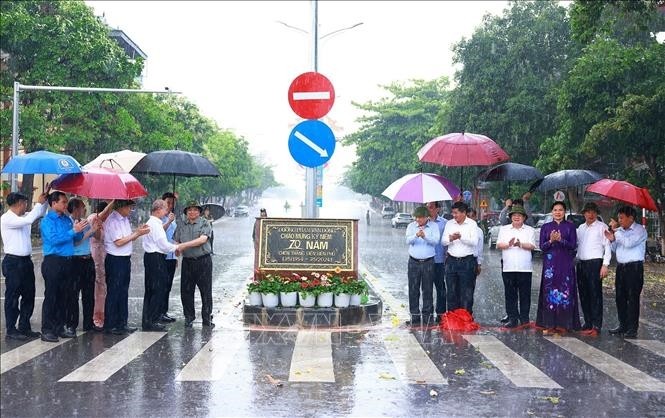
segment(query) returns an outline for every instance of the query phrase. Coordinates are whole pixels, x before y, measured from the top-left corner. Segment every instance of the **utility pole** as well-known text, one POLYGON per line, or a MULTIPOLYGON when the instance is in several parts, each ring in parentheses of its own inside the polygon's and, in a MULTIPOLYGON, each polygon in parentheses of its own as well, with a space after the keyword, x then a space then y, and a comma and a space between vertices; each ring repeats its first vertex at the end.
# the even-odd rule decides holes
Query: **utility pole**
MULTIPOLYGON (((78 87, 56 86, 23 85, 16 81, 14 82, 13 105, 12 146, 12 157, 18 155, 19 137, 20 91, 52 91, 83 92, 128 93, 155 94, 180 94, 180 92, 169 91, 168 87, 163 90, 124 89, 112 88, 94 88, 78 87)), ((10 177, 11 192, 16 192, 18 189, 17 175, 11 172, 10 177)))

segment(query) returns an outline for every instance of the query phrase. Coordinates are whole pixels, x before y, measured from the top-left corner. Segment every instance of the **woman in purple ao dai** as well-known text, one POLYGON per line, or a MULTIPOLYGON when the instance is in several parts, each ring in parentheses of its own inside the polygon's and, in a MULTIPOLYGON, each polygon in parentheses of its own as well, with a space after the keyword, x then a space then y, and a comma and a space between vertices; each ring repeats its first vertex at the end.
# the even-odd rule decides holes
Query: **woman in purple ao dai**
POLYGON ((575 255, 577 243, 576 228, 572 222, 564 220, 566 205, 562 202, 555 202, 552 206, 553 221, 543 225, 540 232, 540 246, 543 256, 543 264, 536 322, 537 326, 545 329, 544 333, 549 334, 557 332, 563 333, 567 331, 580 329, 580 325, 575 267, 575 255))

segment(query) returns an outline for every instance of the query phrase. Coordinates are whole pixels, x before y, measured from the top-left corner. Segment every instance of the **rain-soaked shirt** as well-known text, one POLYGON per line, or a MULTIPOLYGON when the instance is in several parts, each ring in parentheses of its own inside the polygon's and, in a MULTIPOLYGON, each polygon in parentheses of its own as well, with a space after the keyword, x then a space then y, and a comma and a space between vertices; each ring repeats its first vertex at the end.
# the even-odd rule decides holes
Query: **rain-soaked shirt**
MULTIPOLYGON (((174 241, 182 243, 187 242, 199 238, 202 234, 210 238, 212 232, 212 228, 209 221, 200 216, 194 222, 190 222, 187 218, 183 221, 179 220, 176 229, 174 236, 174 241)), ((183 251, 183 257, 188 258, 195 258, 212 253, 212 250, 209 238, 205 243, 197 247, 189 248, 183 251)))

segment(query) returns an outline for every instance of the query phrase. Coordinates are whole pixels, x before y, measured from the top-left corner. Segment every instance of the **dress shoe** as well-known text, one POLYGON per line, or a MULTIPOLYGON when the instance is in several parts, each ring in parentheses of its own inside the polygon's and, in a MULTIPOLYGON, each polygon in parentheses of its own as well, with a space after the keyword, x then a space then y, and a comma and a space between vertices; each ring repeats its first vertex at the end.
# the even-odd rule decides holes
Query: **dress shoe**
POLYGON ((171 317, 166 314, 163 314, 158 320, 158 322, 163 323, 171 323, 176 321, 176 319, 171 317))
POLYGON ((39 332, 34 331, 30 330, 21 330, 23 331, 19 331, 28 338, 37 338, 41 336, 41 333, 39 332))
POLYGON ((117 335, 124 335, 128 333, 122 328, 112 328, 110 329, 106 329, 105 332, 110 334, 117 335))
POLYGON ((627 330, 623 335, 624 338, 627 339, 636 339, 637 337, 637 330, 627 330))
POLYGON ((166 318, 172 322, 175 322, 176 320, 176 318, 171 316, 167 313, 163 314, 162 316, 166 318))
POLYGON ((215 326, 216 325, 212 322, 210 321, 206 321, 201 324, 205 327, 207 327, 214 328, 215 326))
POLYGON ((103 332, 104 330, 104 328, 103 327, 99 327, 95 325, 92 326, 92 331, 96 332, 100 333, 98 332, 103 332))
POLYGON ((185 328, 192 328, 193 326, 193 320, 185 320, 185 325, 184 323, 185 328))
POLYGON ((613 335, 621 334, 625 332, 625 329, 622 327, 620 326, 609 330, 608 332, 613 335))
POLYGON ((517 328, 519 324, 517 320, 515 319, 511 320, 509 320, 504 326, 505 328, 512 329, 517 328))
POLYGON ((55 343, 59 342, 59 340, 57 336, 51 333, 42 333, 41 338, 41 340, 47 342, 51 342, 55 343))
POLYGON ((125 326, 120 328, 124 333, 130 334, 138 330, 137 329, 136 327, 128 327, 126 324, 125 326))
POLYGON ((65 327, 65 329, 64 330, 59 332, 58 335, 59 337, 64 338, 76 338, 76 332, 74 331, 70 328, 65 327))
POLYGON ((586 331, 592 329, 592 326, 589 324, 584 323, 586 324, 582 325, 581 329, 582 331, 586 331))
POLYGON ((6 334, 6 338, 8 339, 12 339, 22 341, 24 341, 28 339, 28 337, 22 333, 19 332, 15 330, 11 331, 13 332, 9 332, 6 334))
POLYGON ((166 329, 167 328, 163 325, 158 323, 154 323, 146 326, 143 326, 142 329, 144 331, 149 331, 147 332, 154 331, 152 332, 159 331, 165 331, 166 329))
POLYGON ((505 315, 504 317, 500 319, 500 322, 503 323, 507 323, 511 320, 510 319, 508 315, 505 315))

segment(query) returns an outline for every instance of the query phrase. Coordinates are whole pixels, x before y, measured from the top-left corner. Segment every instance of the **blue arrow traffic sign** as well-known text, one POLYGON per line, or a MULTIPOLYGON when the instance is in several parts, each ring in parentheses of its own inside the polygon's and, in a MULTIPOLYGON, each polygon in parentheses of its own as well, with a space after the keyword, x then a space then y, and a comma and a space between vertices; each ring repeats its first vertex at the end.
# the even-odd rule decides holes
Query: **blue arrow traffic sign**
POLYGON ((316 167, 322 165, 328 161, 334 152, 336 143, 334 134, 330 128, 323 122, 316 120, 307 120, 298 124, 291 132, 288 142, 289 151, 296 162, 307 167, 316 167))

